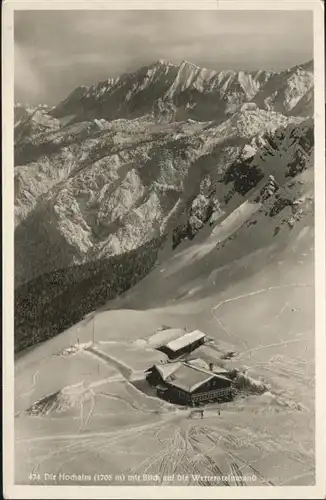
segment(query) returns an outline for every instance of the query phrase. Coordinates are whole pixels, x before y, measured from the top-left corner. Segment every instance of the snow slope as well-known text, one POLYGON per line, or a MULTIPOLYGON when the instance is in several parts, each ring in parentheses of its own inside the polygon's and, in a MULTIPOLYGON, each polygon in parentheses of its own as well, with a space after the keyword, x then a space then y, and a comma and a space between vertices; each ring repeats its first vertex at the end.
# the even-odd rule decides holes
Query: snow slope
POLYGON ((239 227, 234 225, 232 234, 217 246, 215 237, 208 228, 197 242, 184 241, 172 254, 168 249, 155 269, 134 288, 64 333, 40 345, 19 358, 16 363, 16 482, 26 485, 31 465, 36 474, 48 471, 91 475, 82 484, 95 484, 93 473, 125 474, 124 484, 131 484, 128 475, 157 474, 146 484, 219 484, 215 478, 195 478, 191 474, 205 476, 234 475, 227 483, 250 484, 248 477, 254 476, 256 485, 306 485, 314 483, 314 395, 313 192, 313 172, 311 168, 290 179, 281 190, 281 195, 299 203, 285 206, 275 214, 272 210, 279 198, 271 197, 239 227), (147 341, 162 324, 177 328, 199 328, 212 338, 215 345, 200 348, 195 357, 217 358, 224 350, 234 350, 238 355, 223 363, 225 367, 244 368, 250 376, 263 379, 272 388, 262 396, 252 396, 222 405, 220 416, 213 405, 206 409, 203 420, 196 418, 196 413, 169 405, 143 392, 132 383, 132 374, 139 374, 139 368, 153 364, 153 350, 147 341), (80 348, 65 356, 64 349, 78 341, 80 348), (94 340, 96 349, 92 352, 82 346, 94 340), (61 377, 51 377, 55 370, 61 377))
POLYGON ((15 338, 17 355, 15 365, 15 479, 18 484, 98 484, 96 474, 103 474, 103 484, 314 485, 314 145, 312 111, 313 79, 311 62, 277 74, 263 71, 252 73, 207 70, 185 61, 177 66, 161 60, 124 76, 77 89, 53 110, 16 110, 16 247, 15 338), (239 379, 269 390, 205 408, 203 419, 198 418, 198 412, 164 402, 145 382, 145 370, 154 364, 167 361, 165 355, 155 349, 162 338, 173 340, 180 330, 203 330, 209 340, 189 357, 226 370, 239 370, 239 379), (57 477, 47 480, 44 474, 51 471, 57 477))

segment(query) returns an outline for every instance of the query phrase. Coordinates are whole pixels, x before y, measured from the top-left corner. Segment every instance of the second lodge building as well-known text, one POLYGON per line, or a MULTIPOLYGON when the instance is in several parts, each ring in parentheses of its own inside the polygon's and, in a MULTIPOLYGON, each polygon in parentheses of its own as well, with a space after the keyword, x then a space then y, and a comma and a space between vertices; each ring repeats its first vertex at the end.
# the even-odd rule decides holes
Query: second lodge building
POLYGON ((186 354, 188 354, 197 348, 201 345, 205 343, 206 335, 199 330, 195 330, 187 333, 180 331, 181 335, 176 339, 172 340, 165 344, 157 348, 171 359, 174 359, 186 354))

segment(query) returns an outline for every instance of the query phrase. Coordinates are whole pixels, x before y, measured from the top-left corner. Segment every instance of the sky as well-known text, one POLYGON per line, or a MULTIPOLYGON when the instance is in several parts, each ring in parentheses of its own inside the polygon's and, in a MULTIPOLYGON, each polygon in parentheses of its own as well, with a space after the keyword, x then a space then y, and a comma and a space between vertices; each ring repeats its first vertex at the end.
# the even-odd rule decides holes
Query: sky
POLYGON ((77 86, 90 84, 131 71, 159 59, 164 59, 176 64, 187 60, 200 66, 219 71, 225 69, 246 70, 269 69, 277 71, 308 61, 313 58, 313 30, 312 13, 308 11, 160 11, 151 10, 143 11, 70 11, 36 10, 30 11, 16 11, 14 21, 15 57, 15 100, 25 104, 45 103, 52 106, 60 102, 77 86))

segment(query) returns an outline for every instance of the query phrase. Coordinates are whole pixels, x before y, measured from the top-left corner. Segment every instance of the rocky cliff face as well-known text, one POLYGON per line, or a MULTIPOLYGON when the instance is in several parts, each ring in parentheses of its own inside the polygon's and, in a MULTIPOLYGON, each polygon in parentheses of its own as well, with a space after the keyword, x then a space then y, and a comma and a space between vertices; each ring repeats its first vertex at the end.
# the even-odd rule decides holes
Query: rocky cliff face
MULTIPOLYGON (((214 185, 214 199, 207 197, 208 213, 223 200, 228 186, 223 181, 219 182, 230 169, 241 163, 244 149, 251 147, 255 152, 254 140, 264 141, 263 136, 289 124, 291 120, 280 114, 256 109, 240 111, 217 127, 214 123, 189 124, 182 122, 177 127, 163 126, 153 131, 151 124, 138 125, 139 130, 128 129, 129 122, 121 129, 98 129, 94 123, 71 125, 69 134, 65 128, 66 139, 61 130, 50 133, 51 141, 39 146, 40 157, 34 147, 35 158, 29 164, 16 167, 16 274, 17 284, 34 278, 42 273, 130 251, 172 228, 180 214, 200 195, 202 182, 206 179, 214 185)), ((191 225, 199 228, 200 224, 193 208, 191 225)))
POLYGON ((202 121, 213 120, 222 120, 245 102, 253 100, 266 109, 289 114, 292 110, 313 86, 312 62, 280 73, 274 73, 262 70, 251 73, 230 70, 218 72, 197 66, 185 60, 178 66, 165 61, 158 61, 131 74, 123 75, 119 78, 101 82, 90 87, 81 87, 75 90, 52 111, 53 116, 66 120, 80 121, 101 117, 110 120, 121 118, 134 118, 148 114, 160 119, 181 121, 188 118, 202 121))
MULTIPOLYGON (((93 274, 107 276, 110 259, 122 258, 123 267, 129 255, 134 255, 138 265, 146 272, 150 270, 161 242, 168 238, 174 248, 185 238, 193 239, 206 223, 215 224, 245 200, 248 193, 263 179, 273 175, 279 185, 303 171, 313 154, 313 121, 305 116, 311 115, 313 75, 311 65, 303 65, 278 74, 262 71, 251 73, 227 71, 219 73, 200 68, 186 61, 177 67, 163 60, 133 73, 91 86, 78 88, 55 108, 15 109, 15 285, 20 288, 20 312, 25 300, 41 296, 55 275, 70 275, 65 301, 69 298, 69 288, 86 280, 91 286, 93 274)), ((102 300, 133 284, 129 275, 118 287, 108 293, 101 280, 102 300)), ((91 307, 96 306, 96 293, 91 307)), ((141 279, 143 271, 136 274, 141 279)))
POLYGON ((311 116, 313 112, 313 98, 312 100, 314 82, 313 69, 313 61, 308 62, 308 63, 294 67, 282 72, 272 75, 267 83, 259 91, 255 97, 255 102, 264 109, 277 111, 287 115, 292 115, 311 116))

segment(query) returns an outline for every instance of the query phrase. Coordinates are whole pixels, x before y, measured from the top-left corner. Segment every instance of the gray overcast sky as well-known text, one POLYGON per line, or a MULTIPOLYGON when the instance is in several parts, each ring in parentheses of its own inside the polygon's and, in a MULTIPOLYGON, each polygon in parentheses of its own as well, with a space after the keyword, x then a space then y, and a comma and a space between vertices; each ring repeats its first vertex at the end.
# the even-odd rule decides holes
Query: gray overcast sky
POLYGON ((304 11, 111 11, 15 11, 15 99, 25 103, 40 103, 56 104, 77 86, 90 84, 130 71, 159 59, 166 59, 177 64, 185 59, 204 67, 218 70, 227 69, 241 69, 245 70, 266 69, 280 70, 313 59, 313 30, 312 13, 304 11))

